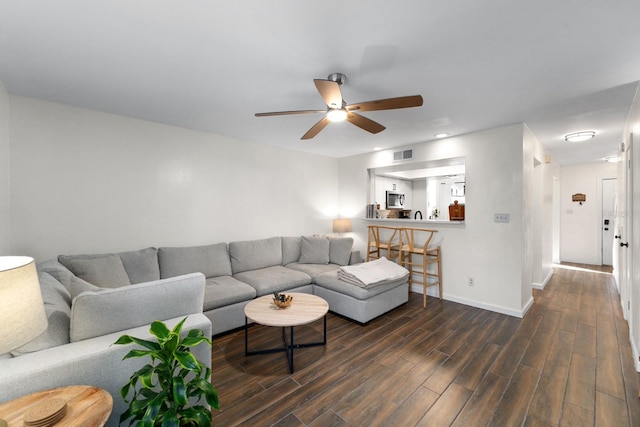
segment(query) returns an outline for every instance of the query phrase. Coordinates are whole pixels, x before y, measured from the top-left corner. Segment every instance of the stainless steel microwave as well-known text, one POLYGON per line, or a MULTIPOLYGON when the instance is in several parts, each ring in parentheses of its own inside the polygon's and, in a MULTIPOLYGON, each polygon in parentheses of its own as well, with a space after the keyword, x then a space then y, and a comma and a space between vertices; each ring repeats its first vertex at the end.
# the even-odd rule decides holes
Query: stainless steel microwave
POLYGON ((405 203, 405 194, 391 191, 386 191, 386 209, 404 209, 405 203))

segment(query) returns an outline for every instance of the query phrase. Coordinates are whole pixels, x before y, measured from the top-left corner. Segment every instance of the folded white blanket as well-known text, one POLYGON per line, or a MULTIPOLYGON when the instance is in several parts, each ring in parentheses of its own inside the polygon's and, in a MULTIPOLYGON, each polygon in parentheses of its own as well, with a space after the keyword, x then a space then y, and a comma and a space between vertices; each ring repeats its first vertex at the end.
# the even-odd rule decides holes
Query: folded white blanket
POLYGON ((355 265, 343 266, 338 269, 338 279, 363 287, 372 287, 381 283, 400 279, 405 277, 410 273, 407 269, 383 257, 375 260, 355 265))

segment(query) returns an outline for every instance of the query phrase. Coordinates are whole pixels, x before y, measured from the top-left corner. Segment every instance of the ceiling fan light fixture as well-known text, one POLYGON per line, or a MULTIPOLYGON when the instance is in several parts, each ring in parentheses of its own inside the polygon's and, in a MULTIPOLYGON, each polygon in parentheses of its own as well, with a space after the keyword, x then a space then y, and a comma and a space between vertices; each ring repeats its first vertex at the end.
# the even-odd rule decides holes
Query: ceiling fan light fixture
POLYGON ((347 116, 347 111, 344 109, 336 109, 331 108, 327 112, 326 116, 329 121, 334 122, 338 122, 346 120, 347 116))
POLYGON ((595 131, 580 131, 582 132, 577 132, 566 135, 564 138, 567 142, 580 142, 585 141, 591 139, 595 137, 595 131))

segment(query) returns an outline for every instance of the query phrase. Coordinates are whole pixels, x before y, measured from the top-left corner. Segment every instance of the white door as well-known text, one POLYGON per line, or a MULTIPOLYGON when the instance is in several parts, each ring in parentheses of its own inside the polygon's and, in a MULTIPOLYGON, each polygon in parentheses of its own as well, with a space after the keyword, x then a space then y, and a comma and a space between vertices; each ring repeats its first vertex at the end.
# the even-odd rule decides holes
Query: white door
POLYGON ((614 225, 616 201, 616 179, 602 179, 602 226, 601 231, 602 237, 601 241, 602 259, 602 265, 612 266, 613 264, 614 225))

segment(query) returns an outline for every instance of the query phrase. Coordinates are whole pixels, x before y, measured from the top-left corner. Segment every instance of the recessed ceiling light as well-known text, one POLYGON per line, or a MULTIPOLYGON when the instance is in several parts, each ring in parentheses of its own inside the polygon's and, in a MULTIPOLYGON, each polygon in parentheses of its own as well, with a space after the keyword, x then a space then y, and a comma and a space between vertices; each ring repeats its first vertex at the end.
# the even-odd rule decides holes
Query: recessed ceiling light
POLYGON ((609 156, 611 157, 606 157, 605 160, 606 162, 617 163, 615 162, 620 162, 620 157, 616 156, 609 156))
POLYGON ((382 147, 374 147, 373 149, 374 151, 378 151, 382 150, 382 147))
POLYGON ((448 134, 450 133, 440 133, 433 135, 437 138, 444 138, 450 135, 448 134))
POLYGON ((580 132, 572 133, 565 136, 564 139, 569 142, 579 142, 588 140, 595 137, 595 131, 582 131, 580 132))

